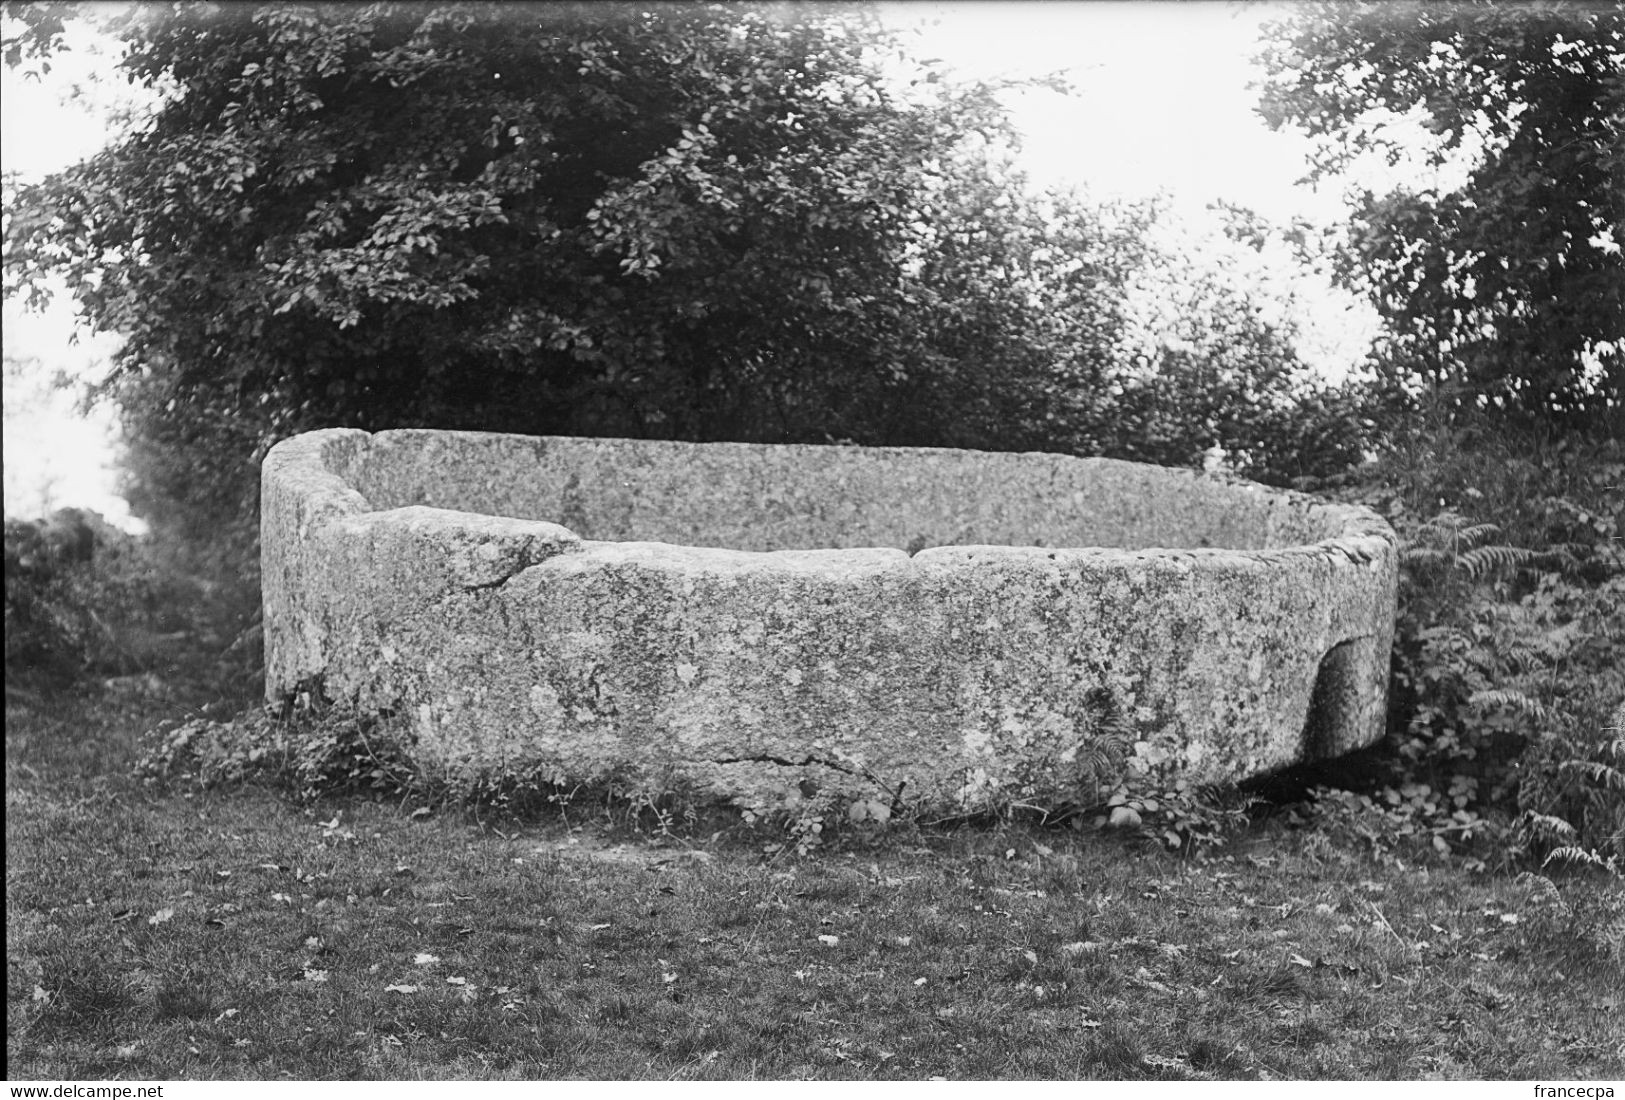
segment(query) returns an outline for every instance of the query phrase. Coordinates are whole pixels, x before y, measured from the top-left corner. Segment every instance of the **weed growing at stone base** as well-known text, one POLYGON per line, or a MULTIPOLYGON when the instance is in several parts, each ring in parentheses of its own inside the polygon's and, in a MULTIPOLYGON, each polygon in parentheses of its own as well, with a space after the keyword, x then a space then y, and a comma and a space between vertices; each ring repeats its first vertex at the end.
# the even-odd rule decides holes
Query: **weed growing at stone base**
POLYGON ((255 707, 227 719, 197 717, 164 723, 143 735, 134 775, 163 789, 200 791, 258 784, 306 802, 359 792, 424 807, 458 807, 496 824, 600 812, 617 821, 669 835, 678 829, 694 830, 702 816, 712 826, 744 825, 762 834, 769 849, 787 846, 804 855, 846 830, 866 835, 905 825, 976 824, 984 828, 1011 819, 1087 832, 1120 831, 1184 853, 1217 845, 1246 828, 1252 798, 1230 789, 1197 787, 1184 780, 1165 786, 1140 781, 1118 784, 1093 801, 1047 807, 1015 802, 991 812, 943 816, 935 808, 914 806, 899 789, 891 798, 854 799, 835 796, 806 782, 786 804, 770 807, 729 804, 698 791, 676 774, 609 773, 590 783, 572 783, 545 765, 515 765, 486 774, 458 778, 429 775, 413 761, 411 737, 387 715, 360 714, 325 703, 315 691, 302 693, 303 702, 280 717, 255 707))
POLYGON ((399 743, 380 730, 376 719, 333 720, 326 716, 279 720, 258 709, 251 709, 225 721, 203 717, 161 724, 143 737, 143 751, 135 766, 137 776, 164 784, 206 789, 261 782, 308 800, 326 794, 361 790, 387 794, 408 794, 418 785, 418 771, 403 753, 399 743))

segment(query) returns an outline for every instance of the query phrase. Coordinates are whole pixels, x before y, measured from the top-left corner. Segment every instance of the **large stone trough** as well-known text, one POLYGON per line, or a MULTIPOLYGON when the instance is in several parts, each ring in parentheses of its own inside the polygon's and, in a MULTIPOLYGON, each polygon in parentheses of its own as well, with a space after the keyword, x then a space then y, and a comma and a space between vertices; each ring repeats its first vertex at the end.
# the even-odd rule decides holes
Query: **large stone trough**
POLYGON ((1022 802, 1053 806, 1089 802, 1123 778, 1222 784, 1362 747, 1381 737, 1396 597, 1394 533, 1371 511, 1192 472, 1051 454, 796 445, 701 444, 426 431, 324 430, 281 441, 263 463, 262 538, 268 700, 316 685, 326 697, 380 715, 427 770, 454 780, 522 770, 563 782, 621 781, 651 788, 676 785, 770 808, 808 791, 969 811, 1022 802))

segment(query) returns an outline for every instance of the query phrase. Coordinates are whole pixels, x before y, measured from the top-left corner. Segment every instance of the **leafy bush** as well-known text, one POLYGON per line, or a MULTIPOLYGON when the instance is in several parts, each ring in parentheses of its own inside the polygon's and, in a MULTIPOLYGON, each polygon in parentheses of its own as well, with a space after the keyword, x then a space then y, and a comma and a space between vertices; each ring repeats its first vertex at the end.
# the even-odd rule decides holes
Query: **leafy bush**
POLYGON ((93 512, 67 508, 39 520, 5 520, 5 670, 14 691, 29 691, 28 683, 55 686, 89 677, 157 676, 165 684, 179 678, 209 694, 234 698, 252 696, 262 675, 263 661, 257 624, 258 591, 196 575, 181 547, 151 536, 136 537, 111 526, 93 512))
POLYGON ((1125 784, 1117 787, 1090 822, 1096 828, 1127 829, 1170 850, 1188 852, 1223 844, 1247 826, 1252 797, 1227 788, 1199 788, 1182 779, 1167 787, 1155 788, 1125 784))
POLYGON ((161 786, 201 790, 257 784, 307 802, 337 795, 357 795, 417 802, 422 806, 455 805, 477 814, 505 818, 525 818, 548 812, 567 813, 577 802, 600 802, 618 819, 666 833, 679 821, 694 823, 696 805, 688 792, 675 784, 633 784, 613 775, 591 786, 566 784, 546 766, 507 768, 494 773, 455 778, 432 776, 419 767, 412 755, 413 741, 388 714, 360 714, 327 701, 315 685, 306 685, 280 714, 254 707, 223 720, 200 717, 165 724, 147 733, 133 771, 140 778, 161 786))
POLYGON ((1560 439, 1479 431, 1458 422, 1453 426, 1434 424, 1394 448, 1363 488, 1351 495, 1385 512, 1403 540, 1401 591, 1394 656, 1387 788, 1388 807, 1445 846, 1485 832, 1479 818, 1500 820, 1507 854, 1605 864, 1625 855, 1625 746, 1617 710, 1625 699, 1625 572, 1621 501, 1625 499, 1625 446, 1617 439, 1560 439))
POLYGON ((122 674, 143 670, 151 651, 129 628, 133 620, 160 618, 169 592, 140 540, 109 525, 96 513, 68 508, 38 520, 6 519, 4 527, 5 579, 5 666, 8 677, 70 679, 85 673, 122 674))
POLYGON ((399 796, 420 789, 424 782, 393 733, 380 728, 388 719, 358 717, 322 706, 311 706, 307 705, 282 717, 261 709, 250 709, 224 721, 200 717, 162 726, 148 734, 135 771, 142 778, 168 784, 207 788, 258 782, 285 789, 306 800, 341 791, 360 791, 399 796))

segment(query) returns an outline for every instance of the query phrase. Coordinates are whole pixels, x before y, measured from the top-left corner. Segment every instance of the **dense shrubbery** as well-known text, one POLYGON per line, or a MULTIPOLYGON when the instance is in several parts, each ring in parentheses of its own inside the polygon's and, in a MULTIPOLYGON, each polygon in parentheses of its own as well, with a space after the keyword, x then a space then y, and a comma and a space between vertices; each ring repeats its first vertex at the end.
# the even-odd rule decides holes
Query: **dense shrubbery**
POLYGON ((156 581, 139 541, 104 522, 99 515, 77 509, 61 509, 38 521, 6 518, 4 532, 5 574, 5 662, 7 677, 67 679, 89 672, 112 675, 137 671, 143 661, 127 626, 134 618, 155 613, 169 594, 156 581))
POLYGON ((1625 442, 1616 439, 1548 438, 1484 423, 1468 427, 1437 424, 1394 436, 1399 441, 1347 496, 1386 513, 1404 542, 1387 760, 1372 804, 1442 849, 1493 836, 1508 854, 1578 859, 1625 859, 1625 733, 1618 710, 1625 702, 1625 442))
POLYGON ((1386 442, 1356 495, 1386 512, 1405 542, 1387 784, 1371 804, 1446 848, 1475 833, 1499 835, 1513 853, 1594 861, 1625 858, 1625 744, 1618 709, 1625 701, 1625 585, 1621 533, 1625 475, 1625 203, 1616 120, 1625 88, 1618 78, 1625 28, 1615 7, 1587 5, 1501 6, 1451 2, 1394 10, 1326 3, 1300 5, 1269 32, 1261 110, 1274 126, 1293 125, 1318 141, 1310 175, 1326 180, 1365 156, 1405 168, 1388 190, 1354 194, 1346 231, 1332 249, 1335 277, 1367 298, 1384 323, 1368 361, 1378 382, 1372 414, 1386 442), (1388 123, 1406 119, 1404 138, 1388 123))
POLYGON ((422 781, 394 736, 379 729, 379 722, 307 706, 296 713, 275 716, 263 709, 251 710, 225 721, 199 717, 166 725, 149 733, 136 772, 153 781, 210 787, 260 781, 280 786, 304 798, 355 790, 400 796, 423 788, 422 781))
POLYGON ((95 677, 157 676, 146 682, 159 685, 174 676, 209 679, 214 691, 237 697, 259 676, 261 662, 256 629, 245 628, 241 594, 202 579, 178 564, 171 546, 121 531, 92 512, 68 508, 37 520, 5 520, 5 666, 9 690, 33 691, 95 677))

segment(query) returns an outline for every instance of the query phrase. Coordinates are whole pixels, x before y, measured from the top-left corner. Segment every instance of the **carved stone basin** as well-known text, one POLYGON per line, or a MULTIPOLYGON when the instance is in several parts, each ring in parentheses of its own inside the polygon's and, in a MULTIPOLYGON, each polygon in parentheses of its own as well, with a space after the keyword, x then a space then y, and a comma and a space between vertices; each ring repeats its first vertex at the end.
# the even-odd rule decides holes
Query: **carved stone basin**
POLYGON ((405 430, 370 433, 336 428, 295 437, 274 446, 263 465, 262 541, 268 700, 317 684, 325 697, 380 715, 424 768, 451 778, 523 772, 563 782, 617 781, 653 789, 681 785, 764 809, 795 801, 809 785, 838 798, 893 798, 952 811, 1087 803, 1125 778, 1222 784, 1364 746, 1382 736, 1398 561, 1393 531, 1372 511, 1181 470, 1052 454, 797 445, 708 444, 405 430))

